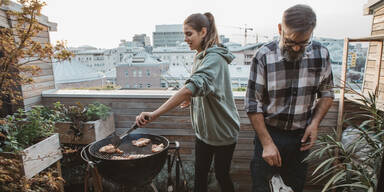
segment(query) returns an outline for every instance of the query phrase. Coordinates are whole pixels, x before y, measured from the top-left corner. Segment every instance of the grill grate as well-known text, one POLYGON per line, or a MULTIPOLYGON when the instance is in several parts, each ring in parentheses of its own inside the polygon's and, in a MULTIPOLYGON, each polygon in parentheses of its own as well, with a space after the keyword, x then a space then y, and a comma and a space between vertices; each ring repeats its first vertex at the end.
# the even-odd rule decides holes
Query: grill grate
MULTIPOLYGON (((111 158, 114 156, 121 156, 133 154, 151 154, 146 157, 142 157, 145 158, 149 157, 154 154, 157 154, 152 152, 152 144, 159 144, 163 143, 165 147, 164 148, 164 149, 168 147, 169 143, 167 139, 161 136, 158 136, 146 134, 130 134, 123 138, 119 147, 119 149, 123 151, 125 153, 123 154, 115 154, 101 153, 100 154, 99 149, 104 146, 112 143, 111 138, 109 137, 105 139, 99 141, 90 146, 89 151, 89 152, 93 157, 104 160, 112 160, 111 158), (147 145, 143 147, 137 147, 133 145, 132 144, 132 140, 135 140, 143 137, 151 139, 151 142, 147 145)), ((134 160, 136 159, 131 159, 134 160)))

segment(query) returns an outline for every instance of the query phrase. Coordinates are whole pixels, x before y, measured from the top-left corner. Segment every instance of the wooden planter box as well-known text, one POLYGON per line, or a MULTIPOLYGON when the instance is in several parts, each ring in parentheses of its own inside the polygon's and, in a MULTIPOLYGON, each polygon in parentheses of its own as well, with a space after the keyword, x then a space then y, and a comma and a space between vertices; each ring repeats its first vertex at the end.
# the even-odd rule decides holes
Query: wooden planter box
POLYGON ((85 122, 80 130, 82 134, 80 137, 75 137, 74 132, 70 127, 73 124, 70 122, 59 122, 55 124, 55 131, 59 134, 61 143, 72 144, 89 144, 89 143, 103 139, 114 132, 115 130, 114 118, 113 113, 110 113, 106 120, 98 119, 100 120, 95 121, 91 121, 85 122))
POLYGON ((21 160, 24 174, 28 180, 32 177, 48 167, 62 158, 62 154, 60 149, 59 134, 56 133, 42 141, 31 146, 24 150, 19 154, 5 152, 0 154, 1 156, 8 157, 12 157, 17 158, 21 160))

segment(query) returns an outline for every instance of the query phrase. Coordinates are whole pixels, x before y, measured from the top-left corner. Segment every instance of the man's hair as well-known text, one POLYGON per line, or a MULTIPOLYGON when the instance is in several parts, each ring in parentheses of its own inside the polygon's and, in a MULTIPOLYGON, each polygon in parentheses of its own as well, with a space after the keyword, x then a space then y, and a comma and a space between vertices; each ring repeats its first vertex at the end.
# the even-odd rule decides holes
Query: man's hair
POLYGON ((285 10, 283 16, 283 23, 290 29, 295 32, 303 33, 314 29, 316 25, 316 15, 315 13, 310 6, 301 4, 298 4, 285 10))

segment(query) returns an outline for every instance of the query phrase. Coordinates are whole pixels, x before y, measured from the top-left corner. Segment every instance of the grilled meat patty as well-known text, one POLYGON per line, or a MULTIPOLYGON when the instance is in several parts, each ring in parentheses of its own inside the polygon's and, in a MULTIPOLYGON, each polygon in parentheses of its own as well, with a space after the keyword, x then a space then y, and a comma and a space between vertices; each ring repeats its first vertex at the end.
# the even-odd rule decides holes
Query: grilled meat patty
POLYGON ((100 153, 107 153, 111 154, 116 153, 123 154, 124 152, 118 148, 117 148, 113 145, 112 144, 108 144, 108 145, 101 147, 99 150, 100 153))
POLYGON ((151 141, 150 139, 146 138, 141 138, 137 140, 133 140, 132 143, 134 145, 138 147, 143 147, 150 143, 151 141))

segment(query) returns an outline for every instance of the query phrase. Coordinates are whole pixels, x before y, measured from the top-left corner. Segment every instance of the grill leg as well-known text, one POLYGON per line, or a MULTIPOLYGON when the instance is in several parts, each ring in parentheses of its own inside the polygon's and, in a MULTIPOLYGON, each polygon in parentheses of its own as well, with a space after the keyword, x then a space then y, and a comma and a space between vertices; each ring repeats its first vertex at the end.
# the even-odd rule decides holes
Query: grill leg
POLYGON ((179 189, 180 177, 180 160, 178 159, 176 159, 176 191, 180 190, 179 189))
POLYGON ((158 192, 157 188, 156 187, 153 182, 151 182, 151 186, 154 192, 158 192))

